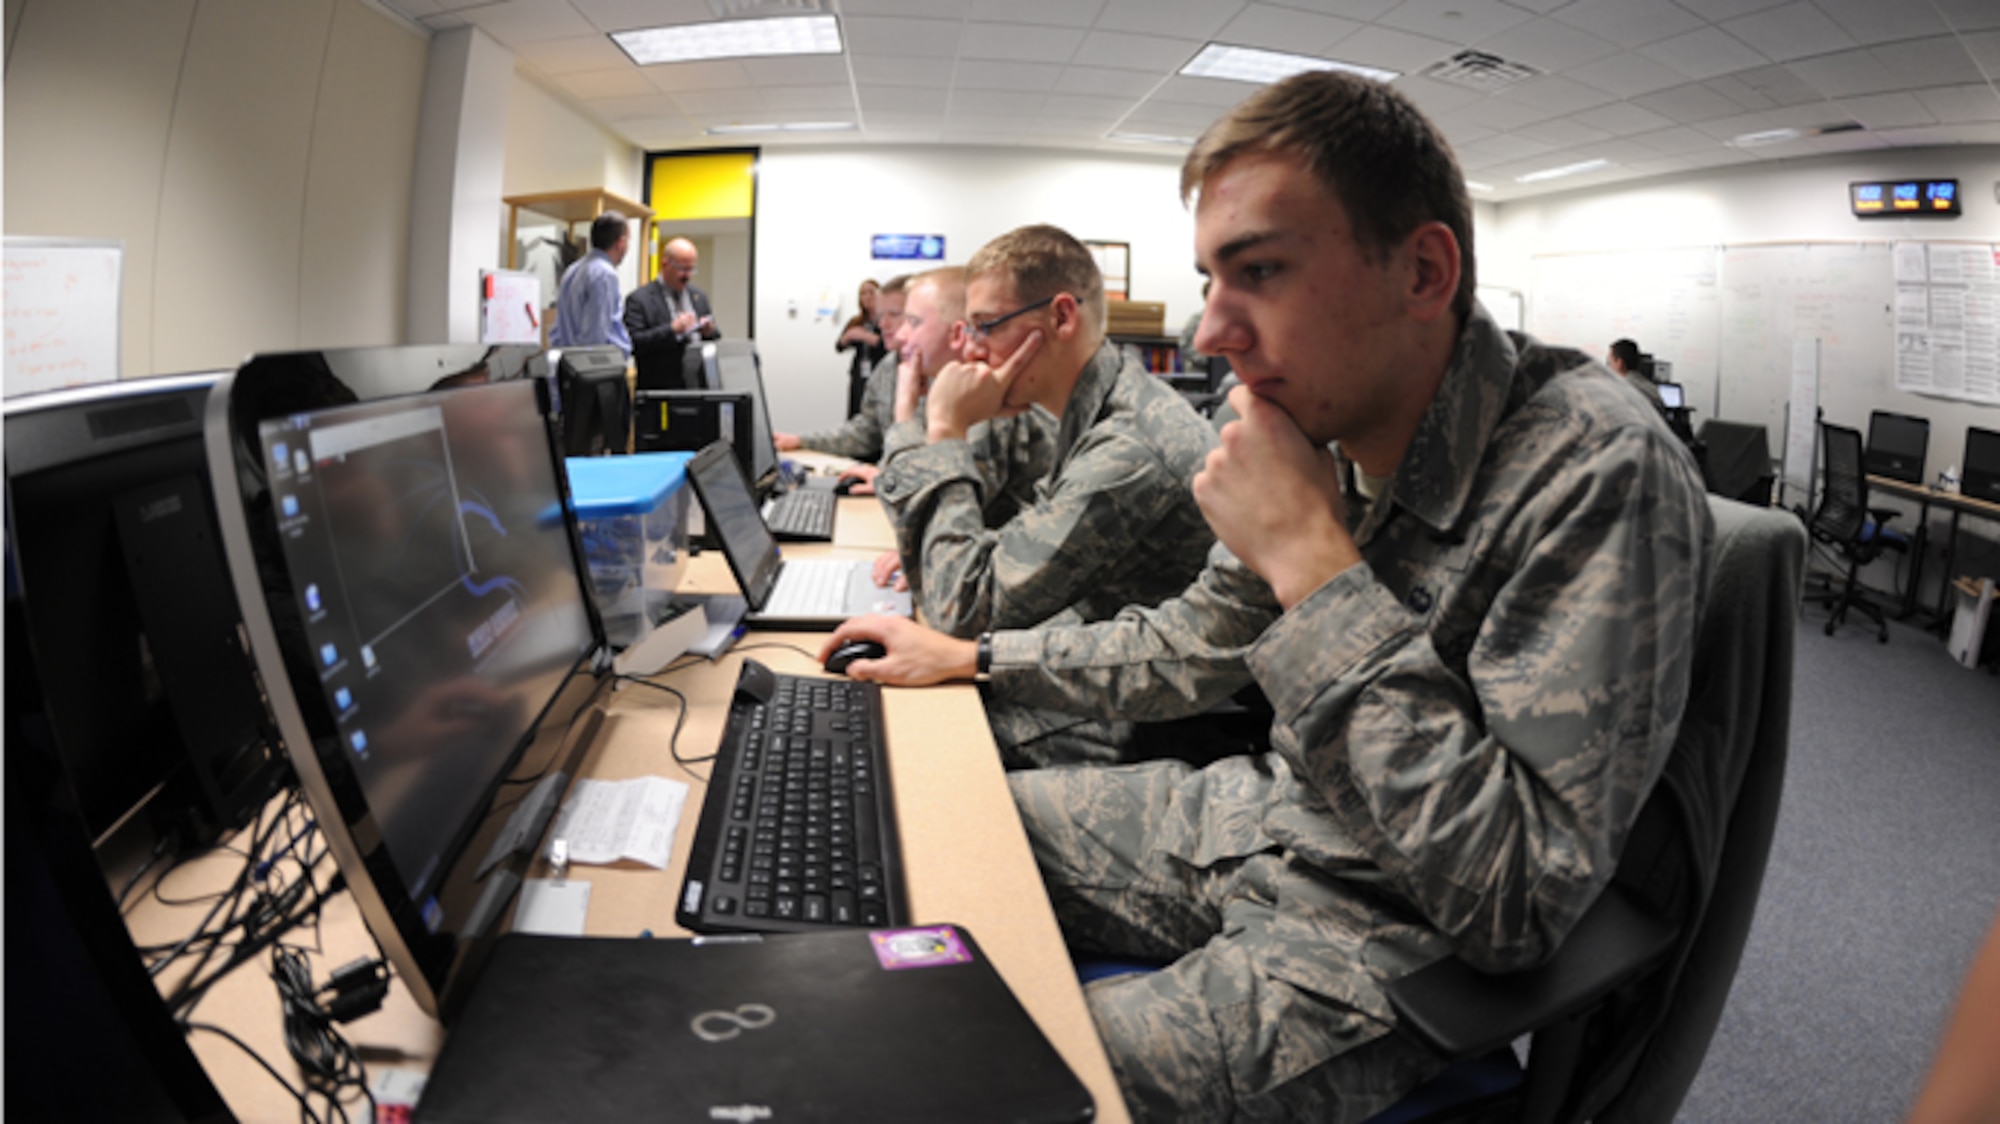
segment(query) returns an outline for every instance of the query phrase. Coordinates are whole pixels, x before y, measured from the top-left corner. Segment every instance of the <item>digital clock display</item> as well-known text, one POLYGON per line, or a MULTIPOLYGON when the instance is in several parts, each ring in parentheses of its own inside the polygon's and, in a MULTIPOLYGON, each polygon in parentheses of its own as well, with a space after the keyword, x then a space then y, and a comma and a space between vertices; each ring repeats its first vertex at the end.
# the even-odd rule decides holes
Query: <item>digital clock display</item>
POLYGON ((1852 212, 1856 217, 1923 217, 1957 216, 1961 213, 1957 179, 1928 180, 1858 182, 1849 184, 1852 212))

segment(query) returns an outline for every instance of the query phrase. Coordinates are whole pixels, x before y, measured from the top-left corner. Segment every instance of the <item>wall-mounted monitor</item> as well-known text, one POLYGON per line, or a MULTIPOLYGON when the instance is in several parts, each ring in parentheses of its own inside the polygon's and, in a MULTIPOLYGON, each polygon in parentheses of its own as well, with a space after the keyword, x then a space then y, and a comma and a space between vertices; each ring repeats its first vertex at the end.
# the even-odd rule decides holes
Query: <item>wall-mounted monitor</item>
POLYGON ((1958 180, 1954 179, 1915 179, 1911 180, 1850 182, 1850 197, 1852 212, 1856 217, 1955 217, 1961 214, 1958 180))

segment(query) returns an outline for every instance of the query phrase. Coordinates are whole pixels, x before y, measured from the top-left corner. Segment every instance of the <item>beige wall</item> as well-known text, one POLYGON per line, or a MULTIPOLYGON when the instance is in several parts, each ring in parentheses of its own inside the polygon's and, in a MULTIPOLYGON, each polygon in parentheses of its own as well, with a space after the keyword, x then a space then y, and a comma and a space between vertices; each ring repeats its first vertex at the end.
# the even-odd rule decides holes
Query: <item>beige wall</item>
MULTIPOLYGON (((631 200, 644 201, 641 181, 643 154, 576 111, 542 86, 516 72, 510 108, 502 195, 509 196, 600 187, 631 200)), ((636 283, 639 253, 629 253, 621 269, 621 292, 630 292, 636 283)), ((506 262, 504 217, 502 223, 500 261, 506 262)), ((544 293, 545 303, 554 303, 554 292, 544 293)), ((639 230, 634 226, 635 247, 639 230)))
POLYGON ((121 240, 124 244, 121 363, 124 377, 234 366, 252 350, 402 342, 407 238, 415 139, 426 53, 423 36, 356 0, 10 0, 5 85, 5 230, 8 234, 121 240))

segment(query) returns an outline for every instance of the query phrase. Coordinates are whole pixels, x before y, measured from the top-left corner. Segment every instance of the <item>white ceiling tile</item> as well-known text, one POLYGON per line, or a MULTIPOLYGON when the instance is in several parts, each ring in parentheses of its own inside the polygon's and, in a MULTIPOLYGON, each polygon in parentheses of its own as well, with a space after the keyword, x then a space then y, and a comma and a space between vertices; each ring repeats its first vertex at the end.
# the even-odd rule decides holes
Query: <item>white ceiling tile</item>
POLYGON ((1552 114, 1570 114, 1604 105, 1614 100, 1610 95, 1584 84, 1560 77, 1548 76, 1526 81, 1508 88, 1495 96, 1500 99, 1528 105, 1552 114))
POLYGON ((1336 44, 1363 26, 1355 21, 1269 4, 1257 3, 1250 5, 1215 34, 1215 40, 1225 43, 1324 56, 1331 54, 1336 44))
POLYGON ((1202 44, 1198 41, 1119 32, 1094 31, 1087 34, 1077 49, 1071 61, 1077 64, 1169 72, 1177 70, 1198 52, 1202 44))
POLYGON ((1758 89, 1741 80, 1738 75, 1726 75, 1704 81, 1706 87, 1729 99, 1746 111, 1753 111, 1776 108, 1779 103, 1758 89))
POLYGON ((1073 137, 1100 137, 1109 129, 1115 118, 1091 119, 1043 114, 1029 121, 1028 125, 1034 132, 1073 137))
POLYGON ((1572 0, 1506 0, 1513 6, 1541 15, 1545 15, 1572 2, 1572 0))
POLYGON ((1066 68, 1053 89, 1059 92, 1137 97, 1147 94, 1161 81, 1159 75, 1141 71, 1071 66, 1066 68))
POLYGON ((572 6, 599 31, 611 31, 714 21, 715 15, 704 0, 569 0, 572 6))
POLYGON ((1454 122, 1450 123, 1440 120, 1434 120, 1435 127, 1441 131, 1455 151, 1459 146, 1472 143, 1491 136, 1499 135, 1497 131, 1472 123, 1454 122))
POLYGON ((1456 153, 1463 168, 1471 172, 1511 162, 1528 160, 1557 150, 1557 146, 1523 138, 1515 134, 1502 134, 1458 147, 1456 153))
POLYGON ((1791 0, 1676 0, 1679 5, 1712 22, 1720 22, 1784 4, 1791 0))
POLYGON ((1699 80, 1765 65, 1768 60, 1763 55, 1716 27, 1704 27, 1691 32, 1639 48, 1641 53, 1678 71, 1689 78, 1699 80))
POLYGON ((1841 100, 1834 103, 1839 109, 1871 130, 1880 130, 1937 124, 1937 119, 1925 105, 1911 94, 1899 92, 1841 100))
POLYGON ((1868 49, 1857 49, 1839 53, 1798 60, 1786 64, 1797 76, 1828 97, 1854 96, 1888 91, 1896 88, 1897 82, 1878 58, 1868 49))
POLYGON ((1805 142, 1806 147, 1817 153, 1833 153, 1882 149, 1890 146, 1879 134, 1866 131, 1851 131, 1807 138, 1805 142))
POLYGON ((1728 80, 1747 86, 1773 103, 1781 106, 1807 103, 1822 100, 1822 94, 1790 69, 1781 65, 1772 65, 1739 72, 1728 76, 1728 80))
POLYGON ((959 51, 959 58, 966 59, 1035 61, 1057 63, 1068 62, 1086 33, 1078 29, 1001 23, 969 23, 966 27, 959 51))
POLYGON ((654 94, 647 96, 618 98, 588 101, 583 103, 591 112, 607 121, 616 121, 641 118, 653 118, 673 115, 677 109, 676 104, 666 94, 654 94))
POLYGON ((846 84, 850 78, 847 58, 843 56, 811 56, 786 58, 753 58, 741 60, 741 64, 753 83, 765 87, 846 84))
POLYGON ((1678 156, 1696 152, 1703 152, 1716 147, 1718 143, 1715 138, 1696 129, 1684 126, 1674 127, 1655 131, 1628 138, 1633 142, 1666 154, 1678 156))
POLYGON ((1576 147, 1572 149, 1578 161, 1585 159, 1608 159, 1624 167, 1640 161, 1657 158, 1660 154, 1655 149, 1631 139, 1613 139, 1576 147))
POLYGON ((1962 33, 1976 31, 2000 29, 2000 5, 1993 4, 1993 0, 1932 0, 1953 30, 1962 33))
POLYGON ((627 66, 621 69, 578 72, 561 76, 555 80, 574 96, 586 100, 600 100, 612 98, 658 96, 660 91, 643 76, 636 67, 627 66))
POLYGON ((1950 124, 1995 121, 2000 121, 2000 97, 1990 85, 1970 84, 1916 91, 1914 96, 1925 105, 1940 123, 1950 124))
POLYGON ((771 87, 764 90, 764 107, 777 111, 822 110, 834 110, 851 116, 855 109, 856 104, 852 88, 845 85, 835 86, 801 86, 771 87))
POLYGON ((1039 113, 1045 98, 1044 94, 990 90, 961 90, 952 91, 947 111, 954 115, 964 114, 985 115, 1009 115, 1019 119, 1039 113))
POLYGON ((1566 148, 1609 140, 1610 134, 1602 130, 1585 125, 1572 118, 1561 118, 1529 125, 1514 131, 1511 135, 1519 138, 1552 145, 1558 148, 1566 148))
POLYGON ((671 142, 691 139, 701 135, 701 130, 686 118, 679 115, 628 119, 620 123, 622 133, 638 147, 645 148, 657 148, 668 147, 671 142))
POLYGON ((843 21, 847 51, 854 56, 885 55, 912 57, 955 58, 964 24, 957 21, 888 17, 848 16, 843 21))
POLYGON ((1962 36, 1961 41, 1968 52, 1985 73, 2000 76, 2000 31, 1979 33, 1962 36))
POLYGON ((942 112, 949 90, 939 89, 916 88, 864 84, 857 86, 856 92, 859 104, 864 114, 914 112, 942 112))
POLYGON ((964 19, 968 13, 968 0, 840 0, 839 9, 845 15, 879 16, 895 16, 940 19, 964 19))
POLYGON ((1674 124, 1670 119, 1628 102, 1619 102, 1574 114, 1571 119, 1577 122, 1606 132, 1613 135, 1624 136, 1668 128, 1674 124))
POLYGON ((1364 22, 1376 20, 1396 6, 1399 0, 1283 0, 1283 5, 1364 22))
POLYGON ((979 21, 1024 23, 1087 28, 1094 24, 1106 0, 972 0, 967 18, 979 21))
POLYGON ((1722 25, 1727 32, 1774 60, 1784 61, 1842 50, 1856 45, 1852 37, 1811 3, 1800 1, 1729 21, 1722 25))
POLYGON ((1134 108, 1135 104, 1130 98, 1124 98, 1070 94, 1051 94, 1046 98, 1041 110, 1044 116, 1066 117, 1115 121, 1134 108))
POLYGON ((1740 108, 1728 99, 1696 83, 1631 99, 1638 105, 1685 125, 1737 114, 1740 108))
POLYGON ((1161 36, 1207 40, 1234 15, 1239 5, 1235 2, 1218 2, 1214 0, 1109 0, 1100 13, 1094 26, 1101 30, 1134 32, 1161 36))
POLYGON ((1956 36, 1938 36, 1875 46, 1868 49, 1900 87, 1907 88, 1968 83, 1992 79, 1982 72, 1965 47, 1956 36))
POLYGON ((729 89, 748 88, 754 85, 741 60, 716 60, 710 61, 654 65, 637 69, 656 88, 669 93, 715 89, 729 89))
POLYGON ((1187 77, 1177 75, 1166 80, 1151 95, 1160 100, 1227 108, 1242 102, 1257 90, 1249 84, 1229 80, 1187 77))
POLYGON ((762 90, 681 91, 670 96, 684 114, 698 121, 704 121, 718 114, 762 112, 767 108, 762 90))
POLYGON ((1220 117, 1225 110, 1214 107, 1149 101, 1137 107, 1126 120, 1123 127, 1131 131, 1163 133, 1170 135, 1194 135, 1220 117))
POLYGON ((917 110, 914 106, 907 110, 867 110, 866 118, 871 132, 879 125, 884 128, 919 130, 940 128, 945 120, 941 101, 934 110, 917 110))
POLYGON ((1529 13, 1496 0, 1405 0, 1376 20, 1378 24, 1462 45, 1469 45, 1501 33, 1531 18, 1529 13))
POLYGON ((1673 4, 1655 0, 1577 0, 1577 2, 1553 12, 1553 17, 1624 47, 1632 48, 1688 32, 1702 25, 1702 20, 1673 4))
POLYGON ((1949 30, 1937 10, 1927 3, 1884 3, 1879 0, 1813 0, 1814 6, 1838 24, 1862 46, 1940 34, 1949 30))
POLYGON ((1549 72, 1561 72, 1617 53, 1620 49, 1614 44, 1554 19, 1537 18, 1513 27, 1478 43, 1476 49, 1549 72))
POLYGON ((1924 147, 1950 145, 1983 145, 2000 143, 2000 123, 1988 124, 1969 124, 1941 125, 1884 131, 1873 135, 1896 147, 1924 147))
POLYGON ((851 59, 856 83, 864 85, 907 87, 948 87, 953 80, 956 69, 950 58, 908 58, 884 55, 858 55, 851 59))
POLYGON ((542 41, 524 44, 515 52, 520 59, 547 75, 558 75, 581 71, 622 68, 631 69, 630 58, 604 35, 593 34, 581 37, 542 41))
POLYGON ((1835 104, 1826 103, 1822 105, 1790 107, 1712 119, 1694 124, 1694 128, 1720 140, 1730 140, 1740 136, 1782 129, 1810 130, 1849 123, 1851 117, 1835 104))
POLYGON ((436 32, 448 31, 471 25, 460 16, 449 14, 424 17, 421 21, 422 25, 436 32))
POLYGON ((490 5, 462 10, 458 14, 508 46, 544 40, 574 38, 592 34, 598 30, 567 2, 538 3, 527 0, 503 0, 490 5))
POLYGON ((1449 42, 1381 26, 1366 26, 1340 42, 1328 57, 1347 62, 1374 66, 1407 74, 1419 71, 1456 53, 1458 46, 1449 42))
POLYGON ((1680 85, 1686 82, 1685 76, 1664 64, 1636 53, 1616 55, 1568 70, 1566 76, 1624 98, 1632 98, 1680 85))
POLYGON ((953 84, 956 88, 1042 92, 1051 90, 1065 68, 1055 63, 1004 62, 967 59, 957 64, 953 84))
POLYGON ((1477 125, 1500 132, 1508 132, 1536 122, 1550 119, 1560 114, 1524 103, 1491 98, 1481 101, 1472 103, 1453 112, 1452 119, 1477 125))

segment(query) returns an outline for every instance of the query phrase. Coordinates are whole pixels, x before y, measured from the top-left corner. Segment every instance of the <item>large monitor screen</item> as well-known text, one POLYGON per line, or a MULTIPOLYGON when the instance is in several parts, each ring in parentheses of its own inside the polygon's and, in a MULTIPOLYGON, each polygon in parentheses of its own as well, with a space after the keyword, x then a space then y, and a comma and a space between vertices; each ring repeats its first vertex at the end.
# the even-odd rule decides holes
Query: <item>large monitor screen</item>
POLYGON ((218 387, 208 416, 210 461, 233 461, 238 491, 223 530, 253 649, 272 691, 272 706, 317 817, 375 935, 423 1007, 448 1019, 451 985, 470 943, 494 933, 538 839, 509 834, 518 811, 553 778, 555 797, 594 726, 607 649, 580 575, 581 557, 552 425, 546 380, 523 378, 359 401, 337 372, 340 355, 260 356, 218 387))
POLYGON ((768 488, 775 480, 778 462, 759 359, 753 342, 745 340, 722 340, 715 343, 718 368, 724 390, 752 395, 754 417, 751 452, 751 482, 760 490, 768 488))
POLYGON ((1922 483, 1929 433, 1929 421, 1924 418, 1874 410, 1871 414, 1865 458, 1866 471, 1870 474, 1909 483, 1922 483))

